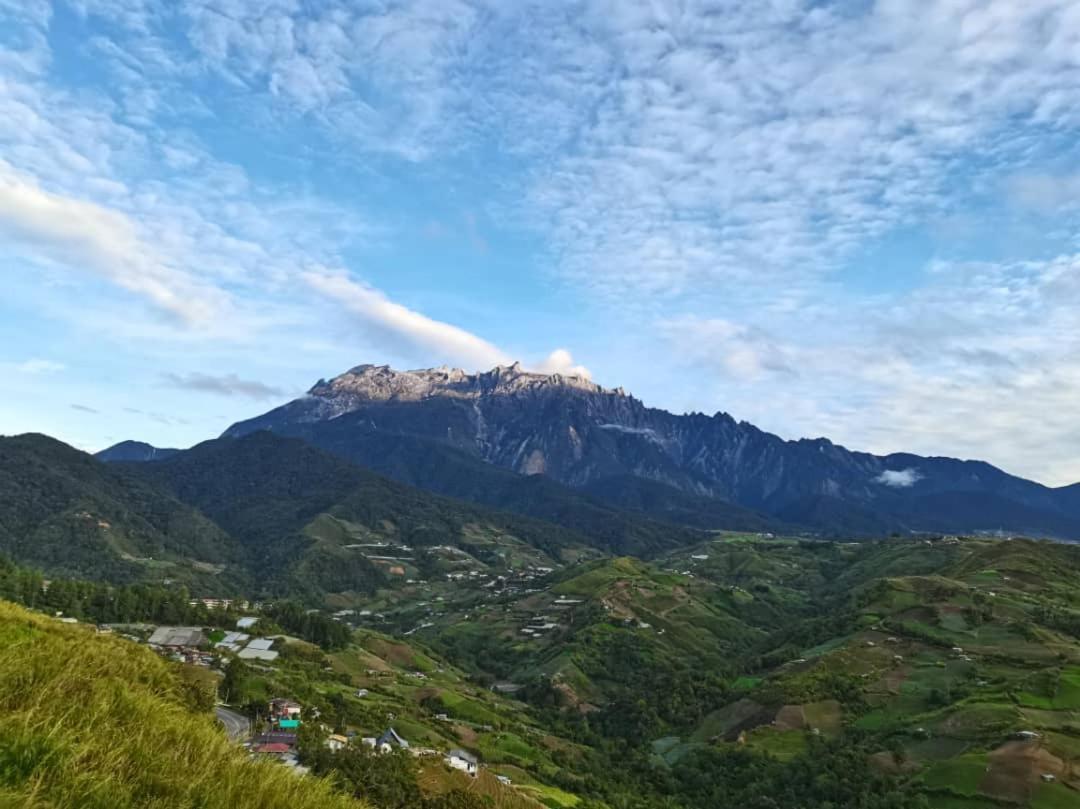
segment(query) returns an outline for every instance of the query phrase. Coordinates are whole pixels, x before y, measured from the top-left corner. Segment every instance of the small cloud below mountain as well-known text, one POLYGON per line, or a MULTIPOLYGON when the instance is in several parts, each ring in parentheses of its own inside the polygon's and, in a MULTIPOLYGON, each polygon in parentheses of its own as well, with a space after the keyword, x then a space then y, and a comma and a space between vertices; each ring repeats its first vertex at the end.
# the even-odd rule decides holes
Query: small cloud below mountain
POLYGON ((883 485, 895 488, 910 488, 918 481, 924 477, 916 468, 912 467, 901 470, 885 470, 879 475, 872 480, 883 485))
POLYGON ((187 374, 168 373, 163 375, 164 383, 172 387, 223 396, 240 397, 262 400, 283 396, 285 392, 279 388, 268 385, 259 381, 242 379, 235 374, 216 376, 195 372, 187 374))

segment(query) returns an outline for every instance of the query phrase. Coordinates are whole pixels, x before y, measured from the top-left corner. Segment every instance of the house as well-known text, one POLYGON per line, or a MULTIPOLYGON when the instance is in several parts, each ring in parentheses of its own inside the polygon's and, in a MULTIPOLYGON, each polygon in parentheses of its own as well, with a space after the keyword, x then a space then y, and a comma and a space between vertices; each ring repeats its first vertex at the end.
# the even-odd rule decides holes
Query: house
POLYGON ((242 659, 255 659, 269 662, 273 661, 278 657, 279 653, 271 650, 274 640, 267 638, 259 638, 249 642, 246 647, 236 655, 242 659))
POLYGON ((325 745, 332 751, 336 752, 343 749, 347 746, 349 741, 347 737, 337 734, 331 734, 326 740, 325 745))
POLYGON ((356 697, 361 698, 365 698, 370 694, 368 689, 361 688, 356 691, 356 697))
POLYGON ((193 600, 189 602, 191 606, 195 606, 201 604, 208 609, 229 609, 233 604, 233 600, 226 598, 202 598, 197 600, 193 600))
POLYGON ((274 698, 269 704, 269 715, 272 720, 299 720, 303 709, 299 703, 289 699, 281 698, 274 698))
POLYGON ((197 627, 182 627, 158 626, 147 640, 150 645, 172 648, 197 647, 205 645, 207 640, 201 628, 197 627))
POLYGON ((453 749, 448 752, 445 757, 445 763, 452 768, 465 772, 473 777, 477 774, 478 766, 478 759, 474 756, 466 751, 459 749, 453 749))
POLYGON ((399 735, 393 728, 388 728, 376 741, 376 749, 382 753, 387 753, 396 747, 399 749, 409 749, 409 742, 399 735))
POLYGON ((236 653, 239 658, 247 660, 258 660, 266 662, 274 662, 280 654, 276 651, 254 649, 249 646, 236 653))
POLYGON ((377 741, 375 737, 362 737, 361 741, 362 745, 373 749, 376 748, 376 743, 377 741))
POLYGON ((508 776, 497 774, 496 779, 502 784, 508 786, 512 784, 512 780, 508 776))
POLYGON ((289 753, 293 749, 289 745, 282 743, 268 743, 258 745, 253 748, 253 752, 260 754, 264 754, 282 756, 289 753))
POLYGON ((270 731, 258 735, 252 742, 253 747, 268 744, 284 744, 290 748, 295 747, 298 741, 296 732, 276 731, 270 731))
POLYGON ((1040 776, 1042 781, 1048 783, 1053 783, 1056 779, 1055 775, 1049 773, 1045 773, 1040 776))
POLYGON ((236 628, 239 630, 249 629, 255 625, 259 619, 258 617, 241 617, 236 624, 236 628))

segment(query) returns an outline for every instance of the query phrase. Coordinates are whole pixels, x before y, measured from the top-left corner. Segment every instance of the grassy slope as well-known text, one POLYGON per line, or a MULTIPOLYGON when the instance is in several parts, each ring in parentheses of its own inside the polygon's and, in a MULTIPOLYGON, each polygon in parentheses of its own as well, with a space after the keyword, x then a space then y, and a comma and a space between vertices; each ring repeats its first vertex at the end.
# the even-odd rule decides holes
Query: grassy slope
POLYGON ((224 809, 344 809, 364 804, 333 794, 327 784, 312 778, 300 779, 277 765, 254 763, 227 741, 208 714, 194 713, 184 704, 184 690, 174 668, 150 652, 118 639, 94 635, 85 627, 64 625, 0 601, 0 708, 6 721, 0 739, 0 806, 123 809, 130 807, 224 809))

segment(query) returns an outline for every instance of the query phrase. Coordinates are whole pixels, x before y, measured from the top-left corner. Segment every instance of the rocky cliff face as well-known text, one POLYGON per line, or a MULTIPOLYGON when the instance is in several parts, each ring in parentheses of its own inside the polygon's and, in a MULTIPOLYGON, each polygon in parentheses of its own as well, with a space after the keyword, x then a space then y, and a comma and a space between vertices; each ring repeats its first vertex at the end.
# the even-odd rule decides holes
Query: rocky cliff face
POLYGON ((850 451, 825 439, 786 441, 723 413, 677 415, 649 407, 620 389, 606 389, 582 377, 529 373, 516 364, 477 374, 446 368, 399 372, 384 366, 362 365, 328 381, 320 380, 306 396, 256 418, 231 426, 225 435, 239 436, 260 429, 296 434, 318 441, 318 424, 333 421, 338 444, 344 428, 359 435, 373 431, 419 436, 449 444, 485 461, 524 474, 543 474, 577 488, 611 478, 631 476, 663 483, 688 493, 718 498, 797 521, 876 530, 915 528, 950 530, 999 529, 1080 537, 1080 515, 1073 497, 1009 475, 987 464, 909 455, 878 456, 850 451))

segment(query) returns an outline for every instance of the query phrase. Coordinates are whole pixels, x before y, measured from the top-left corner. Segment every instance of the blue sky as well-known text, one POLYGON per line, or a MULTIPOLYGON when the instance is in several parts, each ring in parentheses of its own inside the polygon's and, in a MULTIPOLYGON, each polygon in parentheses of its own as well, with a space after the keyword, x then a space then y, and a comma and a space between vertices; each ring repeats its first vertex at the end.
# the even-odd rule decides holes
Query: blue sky
POLYGON ((0 379, 0 432, 43 431, 90 450, 133 436, 161 445, 190 445, 358 363, 481 369, 517 359, 537 370, 579 371, 671 410, 726 411, 786 437, 825 435, 852 448, 977 457, 1052 485, 1080 481, 1080 77, 1080 7, 1070 0, 942 0, 693 2, 426 0, 392 2, 269 0, 0 0, 0 379))

